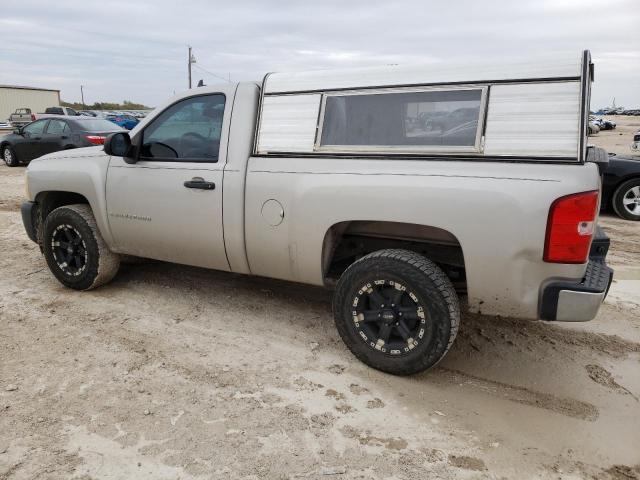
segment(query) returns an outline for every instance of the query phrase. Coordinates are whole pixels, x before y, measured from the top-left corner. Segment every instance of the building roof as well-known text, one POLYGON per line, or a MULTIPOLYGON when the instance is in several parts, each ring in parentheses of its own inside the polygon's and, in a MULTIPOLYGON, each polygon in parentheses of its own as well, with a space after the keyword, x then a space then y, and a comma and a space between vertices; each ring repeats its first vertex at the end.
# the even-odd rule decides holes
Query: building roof
POLYGON ((58 89, 53 89, 34 87, 27 86, 11 85, 6 85, 0 84, 0 88, 13 89, 33 90, 42 91, 49 91, 60 92, 60 90, 58 89))

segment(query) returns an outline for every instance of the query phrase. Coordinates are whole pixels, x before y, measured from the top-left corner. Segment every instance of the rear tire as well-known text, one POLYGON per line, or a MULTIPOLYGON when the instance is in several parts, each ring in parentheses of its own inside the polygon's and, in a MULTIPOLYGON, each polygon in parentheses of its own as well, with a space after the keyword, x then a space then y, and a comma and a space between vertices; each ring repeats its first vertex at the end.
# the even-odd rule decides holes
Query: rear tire
POLYGON ((14 149, 10 145, 6 145, 2 147, 2 155, 5 162, 7 166, 12 167, 17 167, 20 163, 14 149))
POLYGON ((612 197, 612 203, 614 210, 618 216, 627 220, 640 221, 640 178, 635 178, 625 182, 618 187, 612 197))
POLYGON ((45 219, 43 234, 43 253, 49 268, 56 278, 65 286, 78 290, 90 290, 109 282, 117 273, 120 263, 120 256, 109 250, 98 229, 90 207, 83 204, 62 206, 52 211, 45 219))
POLYGON ((347 346, 356 357, 373 368, 396 375, 409 375, 424 371, 436 365, 444 356, 452 345, 458 330, 460 319, 460 311, 457 295, 448 277, 435 263, 416 253, 406 250, 387 249, 371 253, 354 263, 342 274, 335 291, 333 303, 333 312, 338 332, 347 346))

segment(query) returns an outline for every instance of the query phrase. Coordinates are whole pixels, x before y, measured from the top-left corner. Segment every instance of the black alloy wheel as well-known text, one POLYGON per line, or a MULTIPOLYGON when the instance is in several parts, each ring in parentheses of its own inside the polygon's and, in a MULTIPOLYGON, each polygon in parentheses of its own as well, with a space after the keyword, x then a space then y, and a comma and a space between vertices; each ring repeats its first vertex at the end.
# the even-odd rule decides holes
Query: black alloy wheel
POLYGON ((416 294, 401 283, 391 280, 379 279, 361 286, 353 300, 354 309, 352 313, 354 324, 360 336, 368 343, 370 347, 385 354, 394 356, 406 354, 412 350, 422 341, 429 341, 431 333, 427 326, 427 315, 416 294))
POLYGON ((355 356, 369 366, 382 371, 398 375, 408 375, 424 371, 436 365, 449 350, 457 334, 460 318, 459 302, 455 290, 446 274, 432 261, 415 252, 397 249, 387 249, 373 252, 356 261, 346 269, 339 280, 334 293, 333 306, 334 317, 339 334, 347 346, 355 356))
POLYGON ((52 236, 51 247, 53 257, 58 266, 65 274, 73 276, 81 275, 87 265, 88 256, 86 244, 81 235, 73 226, 66 224, 61 224, 56 227, 52 236))

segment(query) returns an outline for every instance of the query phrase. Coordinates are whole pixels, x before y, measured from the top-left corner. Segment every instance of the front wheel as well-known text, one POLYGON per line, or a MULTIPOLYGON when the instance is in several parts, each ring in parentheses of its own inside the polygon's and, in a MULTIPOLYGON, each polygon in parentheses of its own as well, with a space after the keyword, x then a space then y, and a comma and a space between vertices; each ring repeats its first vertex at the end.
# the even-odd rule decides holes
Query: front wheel
POLYGON ((95 288, 111 280, 117 273, 120 263, 120 257, 109 250, 98 229, 92 211, 88 205, 78 204, 60 207, 52 211, 46 218, 43 229, 43 253, 49 268, 55 277, 65 286, 78 290, 87 290, 95 288))
POLYGON ((414 374, 431 368, 441 360, 452 345, 458 330, 460 315, 458 299, 450 280, 436 264, 419 254, 406 250, 389 249, 371 253, 351 265, 343 274, 338 282, 334 296, 333 311, 337 328, 344 342, 355 356, 369 366, 385 372, 400 375, 414 374))
POLYGON ((19 161, 14 149, 11 146, 7 145, 2 148, 2 155, 5 162, 7 166, 11 167, 15 167, 19 165, 19 161))
POLYGON ((612 202, 615 212, 621 217, 628 220, 640 221, 640 178, 636 178, 627 181, 620 185, 616 190, 613 196, 612 202))

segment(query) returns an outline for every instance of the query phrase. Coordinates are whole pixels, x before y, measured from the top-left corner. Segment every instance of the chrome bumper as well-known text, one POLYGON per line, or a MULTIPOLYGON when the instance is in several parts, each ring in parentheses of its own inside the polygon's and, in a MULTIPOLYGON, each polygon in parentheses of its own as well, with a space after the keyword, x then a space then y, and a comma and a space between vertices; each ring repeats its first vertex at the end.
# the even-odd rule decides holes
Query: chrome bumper
POLYGON ((594 319, 606 295, 606 292, 596 293, 567 290, 561 290, 558 295, 558 300, 555 320, 560 321, 588 321, 594 319))
POLYGON ((591 249, 589 262, 584 277, 581 281, 555 281, 548 284, 542 289, 539 311, 539 318, 543 320, 568 321, 588 321, 593 319, 596 315, 607 294, 613 278, 613 270, 607 265, 605 260, 609 245, 609 239, 602 229, 598 227, 591 249))

